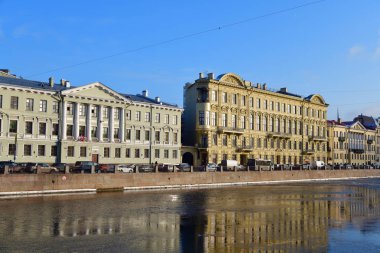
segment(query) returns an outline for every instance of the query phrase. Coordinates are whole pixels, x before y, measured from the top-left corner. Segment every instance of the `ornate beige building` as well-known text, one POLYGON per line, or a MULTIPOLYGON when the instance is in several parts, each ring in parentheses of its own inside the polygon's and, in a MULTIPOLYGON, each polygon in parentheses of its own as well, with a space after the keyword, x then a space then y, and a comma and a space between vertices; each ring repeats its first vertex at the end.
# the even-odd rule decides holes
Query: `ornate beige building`
MULTIPOLYGON (((193 157, 194 164, 204 164, 208 162, 220 163, 224 159, 231 159, 238 160, 241 164, 245 164, 248 158, 255 158, 270 159, 276 164, 295 164, 327 159, 327 144, 326 131, 327 127, 326 112, 328 106, 321 95, 316 94, 304 97, 290 93, 285 87, 277 91, 269 90, 266 84, 253 84, 232 73, 224 74, 216 78, 210 72, 206 77, 200 74, 198 79, 193 83, 187 83, 184 87, 183 142, 184 145, 196 147, 193 157)), ((190 154, 184 154, 185 161, 191 162, 190 154)))
POLYGON ((137 95, 121 94, 101 83, 97 82, 81 86, 74 87, 64 80, 57 84, 51 78, 49 82, 34 81, 18 78, 4 71, 0 71, 0 161, 11 160, 18 162, 43 162, 52 163, 56 162, 71 163, 90 160, 102 163, 129 163, 144 164, 157 162, 177 164, 180 162, 181 118, 182 109, 177 106, 162 102, 159 97, 149 99, 147 90, 137 95))
POLYGON ((328 162, 332 164, 350 164, 357 165, 372 164, 378 161, 377 144, 376 140, 379 140, 379 129, 375 121, 373 118, 361 115, 357 117, 352 121, 342 122, 339 118, 337 121, 333 120, 328 120, 328 162))

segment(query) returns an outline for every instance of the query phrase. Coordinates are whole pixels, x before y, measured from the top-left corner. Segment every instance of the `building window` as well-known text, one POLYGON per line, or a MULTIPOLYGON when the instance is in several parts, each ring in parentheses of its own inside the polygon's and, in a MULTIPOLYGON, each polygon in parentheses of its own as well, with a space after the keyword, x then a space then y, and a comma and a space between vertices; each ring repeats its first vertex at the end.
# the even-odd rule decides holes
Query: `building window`
POLYGON ((155 158, 160 158, 160 149, 155 149, 155 158))
POLYGON ((53 105, 52 111, 54 112, 52 113, 59 113, 59 102, 57 101, 53 101, 52 105, 53 105))
POLYGON ((131 120, 131 110, 126 110, 125 113, 125 119, 127 120, 131 120))
POLYGON ((241 116, 241 125, 240 123, 241 128, 245 129, 246 127, 246 120, 245 116, 241 116))
POLYGON ((42 122, 40 122, 39 125, 39 135, 46 135, 46 123, 42 122))
POLYGON ((244 106, 246 105, 246 97, 242 95, 241 98, 241 105, 244 106))
POLYGON ((261 107, 261 99, 259 98, 257 98, 256 102, 257 100, 257 109, 260 109, 261 107))
POLYGON ((160 123, 160 113, 156 113, 155 116, 155 123, 160 123))
POLYGON ((169 144, 169 132, 165 132, 165 144, 169 144))
POLYGON ((67 115, 73 115, 73 103, 69 102, 70 103, 67 103, 66 109, 67 115))
POLYGON ((251 96, 249 99, 249 105, 252 109, 254 106, 254 100, 251 96))
POLYGON ((164 158, 167 159, 169 158, 169 150, 164 150, 164 158))
POLYGON ((113 136, 115 139, 119 138, 119 128, 114 128, 113 136))
POLYGON ((130 148, 127 148, 126 151, 126 156, 124 157, 129 158, 130 158, 131 153, 129 152, 131 151, 130 148))
POLYGON ((207 111, 205 113, 205 125, 209 126, 210 124, 210 113, 211 112, 207 111))
POLYGON ((199 125, 204 125, 205 121, 204 123, 204 111, 199 111, 199 125))
POLYGON ((9 144, 8 147, 8 155, 12 155, 15 156, 16 154, 16 144, 9 144))
POLYGON ((84 137, 86 134, 86 126, 79 126, 79 136, 84 137))
POLYGON ((178 123, 178 116, 177 115, 173 115, 172 119, 173 121, 173 125, 177 125, 178 123))
POLYGON ((32 98, 27 98, 26 101, 26 111, 33 111, 34 103, 34 99, 32 98))
POLYGON ((108 119, 109 117, 109 109, 111 108, 107 107, 103 107, 103 115, 102 115, 104 119, 108 119))
POLYGON ((150 122, 150 112, 145 112, 145 122, 150 122))
POLYGON ((11 96, 10 107, 12 109, 16 109, 17 111, 18 107, 18 97, 16 96, 11 96))
POLYGON ((222 142, 223 146, 227 146, 227 137, 228 136, 224 135, 222 137, 222 142))
POLYGON ((149 141, 150 139, 150 132, 151 131, 147 130, 145 132, 145 141, 149 141))
POLYGON ((106 138, 107 139, 109 135, 109 131, 108 133, 109 129, 108 127, 103 127, 103 131, 102 134, 103 138, 106 138))
POLYGON ((135 140, 140 141, 141 139, 141 131, 140 130, 136 130, 135 132, 136 136, 135 135, 135 140))
POLYGON ((86 105, 82 104, 80 104, 79 107, 79 116, 85 116, 86 114, 86 105))
POLYGON ((72 137, 73 135, 73 125, 67 125, 66 134, 68 136, 72 137))
POLYGON ((222 101, 223 103, 227 103, 227 94, 228 93, 224 92, 222 94, 222 101))
POLYGON ((2 108, 3 95, 0 95, 0 108, 2 108))
POLYGON ((31 156, 32 152, 32 146, 30 145, 24 145, 24 156, 31 156))
POLYGON ((120 109, 118 108, 114 108, 114 119, 119 119, 120 117, 120 109))
POLYGON ((217 125, 216 121, 217 117, 217 113, 215 112, 211 112, 211 126, 216 126, 217 125))
POLYGON ((125 136, 126 140, 130 141, 131 139, 131 129, 126 129, 126 131, 125 136))
POLYGON ((236 128, 237 127, 236 116, 237 115, 231 115, 231 123, 233 128, 236 128))
POLYGON ((57 146, 55 145, 53 146, 51 146, 51 156, 57 156, 57 146))
POLYGON ((59 131, 59 124, 57 123, 53 123, 52 128, 52 135, 57 136, 59 131))
POLYGON ((174 144, 178 144, 178 133, 173 133, 173 138, 174 144))
POLYGON ((232 103, 236 105, 237 103, 237 94, 232 94, 232 103))
POLYGON ((165 114, 164 117, 164 122, 165 124, 169 124, 169 114, 165 114))
POLYGON ((33 122, 29 121, 26 121, 25 124, 25 134, 33 134, 33 122))
POLYGON ((227 127, 227 114, 223 113, 222 116, 222 125, 223 127, 227 127))
POLYGON ((261 117, 262 116, 258 115, 256 117, 256 126, 257 124, 256 130, 261 131, 261 117))
POLYGON ((97 127, 95 126, 91 126, 91 137, 96 137, 97 135, 97 127))
POLYGON ((135 149, 135 158, 140 158, 140 150, 139 149, 135 149))
POLYGON ((109 158, 110 156, 110 148, 108 147, 104 147, 104 150, 103 155, 105 158, 109 158))
POLYGON ((249 117, 250 130, 253 130, 254 129, 254 125, 253 116, 254 115, 250 114, 249 117))
POLYGON ((87 148, 85 147, 80 147, 80 157, 87 157, 87 148))
POLYGON ((137 121, 141 121, 141 112, 140 111, 136 111, 135 114, 135 120, 137 121))
POLYGON ((38 145, 38 156, 45 156, 45 145, 38 145))
POLYGON ((149 149, 144 149, 144 156, 145 158, 149 158, 149 149))
POLYGON ((67 156, 70 157, 74 157, 74 146, 68 146, 67 151, 67 156))
POLYGON ((178 153, 178 151, 177 150, 173 150, 172 154, 172 158, 175 159, 177 159, 178 153))
POLYGON ((121 148, 115 148, 115 158, 120 158, 121 156, 121 148))
POLYGON ((155 134, 155 138, 156 142, 159 142, 160 140, 160 131, 156 131, 155 134))
POLYGON ((40 112, 47 112, 47 100, 40 100, 40 104, 39 109, 40 112))
POLYGON ((98 107, 96 105, 92 105, 91 108, 91 117, 96 118, 98 117, 98 107))
POLYGON ((17 122, 18 124, 17 120, 10 120, 9 132, 12 133, 17 133, 17 122))

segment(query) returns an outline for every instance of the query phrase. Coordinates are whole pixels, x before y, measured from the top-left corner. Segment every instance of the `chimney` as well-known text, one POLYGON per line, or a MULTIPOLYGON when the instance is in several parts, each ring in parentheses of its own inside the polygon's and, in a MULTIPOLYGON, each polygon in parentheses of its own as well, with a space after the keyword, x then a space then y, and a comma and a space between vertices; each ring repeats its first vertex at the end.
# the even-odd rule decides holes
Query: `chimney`
POLYGON ((143 90, 142 92, 142 96, 147 97, 148 97, 148 90, 143 90))
POLYGON ((267 90, 267 84, 265 82, 263 85, 263 90, 267 90))
POLYGON ((160 97, 155 97, 155 101, 159 103, 161 102, 160 97))
POLYGON ((0 69, 0 71, 6 73, 6 74, 10 74, 10 70, 8 69, 0 69))
POLYGON ((65 87, 68 88, 72 87, 71 86, 70 82, 68 81, 65 82, 65 87))
POLYGON ((60 82, 61 86, 65 86, 66 80, 65 79, 61 79, 60 82))
POLYGON ((261 84, 259 83, 258 82, 256 88, 261 89, 261 84))
POLYGON ((204 74, 203 73, 199 73, 199 79, 200 79, 204 78, 204 74))
POLYGON ((280 89, 280 92, 284 92, 287 93, 288 91, 289 90, 285 87, 284 87, 280 89))
POLYGON ((208 73, 208 79, 214 79, 214 73, 208 73))
POLYGON ((54 78, 53 77, 49 77, 49 83, 50 87, 54 87, 54 78))

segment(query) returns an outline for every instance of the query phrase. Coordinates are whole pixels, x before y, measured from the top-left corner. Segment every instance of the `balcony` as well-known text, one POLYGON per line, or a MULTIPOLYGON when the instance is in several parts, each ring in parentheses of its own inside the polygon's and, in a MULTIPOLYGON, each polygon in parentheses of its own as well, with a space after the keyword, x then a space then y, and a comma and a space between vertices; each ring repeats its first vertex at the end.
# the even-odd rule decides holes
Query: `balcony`
POLYGON ((367 144, 373 144, 374 140, 372 139, 368 139, 367 142, 367 144))
POLYGON ((347 138, 343 136, 339 136, 338 139, 339 142, 344 142, 346 139, 347 138))
POLYGON ((241 146, 237 146, 237 152, 249 152, 253 151, 253 146, 251 145, 239 145, 241 146))
POLYGON ((326 137, 322 136, 310 135, 312 136, 308 136, 309 141, 326 141, 326 137))
POLYGON ((311 155, 315 153, 315 150, 313 149, 306 149, 308 150, 304 150, 302 153, 305 155, 311 155))
POLYGON ((207 149, 208 147, 208 143, 202 143, 194 145, 199 149, 207 149))
POLYGON ((291 138, 292 134, 288 133, 278 132, 268 132, 267 136, 270 138, 270 137, 277 138, 282 138, 287 139, 291 138))
POLYGON ((218 127, 218 132, 221 133, 229 133, 242 134, 244 133, 244 129, 240 128, 228 127, 218 127))
POLYGON ((357 154, 363 154, 364 153, 364 149, 359 148, 355 148, 353 149, 349 149, 349 153, 350 152, 357 154))

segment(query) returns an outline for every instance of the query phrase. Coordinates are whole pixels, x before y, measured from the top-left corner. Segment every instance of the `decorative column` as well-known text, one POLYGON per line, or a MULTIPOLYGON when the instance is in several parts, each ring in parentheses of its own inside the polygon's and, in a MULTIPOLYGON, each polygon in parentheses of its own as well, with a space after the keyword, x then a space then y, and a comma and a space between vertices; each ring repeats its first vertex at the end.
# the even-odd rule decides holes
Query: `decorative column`
POLYGON ((97 133, 99 141, 103 141, 102 131, 103 131, 102 127, 103 117, 103 107, 104 106, 100 105, 98 107, 98 120, 97 129, 98 127, 97 132, 99 133, 97 133))
POLYGON ((79 138, 79 111, 80 103, 76 102, 77 103, 74 103, 74 132, 74 136, 75 140, 78 140, 79 138))
POLYGON ((86 135, 87 141, 91 141, 91 118, 92 120, 91 109, 92 105, 90 104, 88 104, 86 110, 87 110, 86 115, 86 135))
POLYGON ((65 101, 63 101, 62 110, 62 140, 66 140, 67 136, 67 102, 65 101))
POLYGON ((119 114, 120 112, 119 119, 119 136, 120 142, 124 142, 124 138, 125 126, 124 127, 125 123, 125 110, 124 108, 120 108, 119 114))
POLYGON ((114 107, 110 107, 109 114, 109 142, 114 142, 114 113, 115 109, 114 107))

